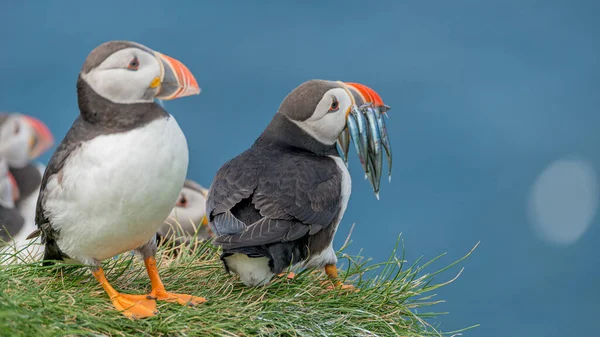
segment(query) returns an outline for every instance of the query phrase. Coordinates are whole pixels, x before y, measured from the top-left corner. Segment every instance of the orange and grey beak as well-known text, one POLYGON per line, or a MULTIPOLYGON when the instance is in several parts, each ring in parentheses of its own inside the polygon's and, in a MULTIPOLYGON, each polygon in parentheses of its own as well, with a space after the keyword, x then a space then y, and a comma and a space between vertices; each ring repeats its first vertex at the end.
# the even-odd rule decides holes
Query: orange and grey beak
POLYGON ((47 126, 40 120, 36 118, 29 116, 25 115, 21 115, 21 117, 25 123, 29 125, 32 128, 33 132, 29 140, 29 157, 31 160, 35 159, 52 147, 54 143, 54 139, 52 134, 47 126))
POLYGON ((150 87, 154 88, 159 87, 158 92, 155 97, 162 100, 171 100, 187 96, 196 95, 201 91, 195 78, 191 72, 184 64, 177 60, 164 54, 158 52, 154 52, 158 60, 161 67, 161 75, 153 80, 150 87))
POLYGON ((357 83, 349 82, 345 82, 346 86, 350 88, 352 92, 357 105, 360 106, 366 103, 370 103, 376 107, 380 107, 384 106, 383 100, 377 92, 370 88, 365 85, 357 83))
POLYGON ((353 142, 366 176, 369 180, 378 199, 379 188, 382 168, 383 149, 386 152, 388 161, 388 174, 391 182, 392 152, 386 125, 383 116, 390 108, 384 104, 380 95, 374 90, 362 84, 349 82, 341 82, 350 95, 353 103, 347 112, 347 126, 342 132, 338 138, 338 143, 344 156, 344 160, 347 161, 350 139, 353 142))
POLYGON ((8 176, 12 189, 12 194, 13 202, 15 202, 20 199, 20 191, 16 181, 13 175, 9 172, 8 171, 8 176))

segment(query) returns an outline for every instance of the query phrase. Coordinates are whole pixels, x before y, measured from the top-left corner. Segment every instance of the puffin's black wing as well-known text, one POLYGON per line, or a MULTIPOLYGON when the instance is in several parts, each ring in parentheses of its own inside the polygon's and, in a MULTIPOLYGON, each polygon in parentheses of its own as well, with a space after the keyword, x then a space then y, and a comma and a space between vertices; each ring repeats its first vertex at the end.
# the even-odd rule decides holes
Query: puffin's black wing
MULTIPOLYGON (((52 228, 52 224, 48 217, 44 207, 45 199, 49 192, 47 184, 51 176, 58 175, 58 184, 55 188, 59 188, 62 180, 61 176, 64 165, 69 156, 80 147, 82 143, 95 137, 100 134, 99 130, 93 125, 87 122, 79 115, 52 156, 46 168, 40 184, 40 192, 37 201, 35 222, 42 234, 42 243, 45 244, 45 251, 44 260, 61 260, 65 254, 60 252, 55 242, 57 231, 52 228)), ((29 238, 36 237, 33 233, 29 238)))
POLYGON ((266 148, 252 148, 224 165, 218 172, 211 186, 207 202, 207 211, 211 228, 217 235, 215 243, 229 249, 297 240, 308 234, 312 235, 333 223, 339 212, 341 196, 341 177, 334 159, 311 154, 282 151, 266 148), (255 216, 248 215, 248 208, 255 209, 255 216))

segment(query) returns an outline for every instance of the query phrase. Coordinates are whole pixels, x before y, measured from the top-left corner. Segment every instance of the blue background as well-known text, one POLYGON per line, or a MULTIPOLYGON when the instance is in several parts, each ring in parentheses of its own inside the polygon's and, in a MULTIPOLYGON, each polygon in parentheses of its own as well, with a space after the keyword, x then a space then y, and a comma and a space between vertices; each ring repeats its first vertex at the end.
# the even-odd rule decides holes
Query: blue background
MULTIPOLYGON (((361 253, 378 261, 385 260, 402 232, 409 262, 422 255, 426 260, 446 251, 448 255, 436 267, 459 258, 481 240, 476 253, 461 265, 467 269, 455 283, 439 290, 437 298, 448 301, 432 309, 451 313, 434 320, 446 331, 480 323, 481 327, 464 334, 468 336, 589 336, 597 328, 600 277, 598 245, 600 229, 596 214, 588 230, 572 244, 554 244, 537 235, 528 216, 528 194, 537 176, 556 159, 576 155, 600 170, 600 124, 599 1, 474 0, 470 1, 266 1, 262 2, 140 1, 0 1, 0 110, 23 112, 43 119, 60 142, 78 113, 75 87, 77 75, 88 53, 100 43, 118 38, 137 41, 182 61, 194 72, 203 91, 200 96, 167 102, 165 107, 176 117, 187 136, 191 152, 189 177, 208 187, 218 167, 248 147, 269 122, 285 95, 300 83, 313 78, 361 82, 377 90, 391 108, 389 126, 395 158, 393 183, 382 182, 381 201, 376 200, 352 151, 353 194, 335 245, 339 249, 353 222, 357 222, 350 253, 361 253)), ((440 277, 440 281, 451 278, 457 269, 440 277)), ((40 159, 48 161, 51 151, 40 159)))

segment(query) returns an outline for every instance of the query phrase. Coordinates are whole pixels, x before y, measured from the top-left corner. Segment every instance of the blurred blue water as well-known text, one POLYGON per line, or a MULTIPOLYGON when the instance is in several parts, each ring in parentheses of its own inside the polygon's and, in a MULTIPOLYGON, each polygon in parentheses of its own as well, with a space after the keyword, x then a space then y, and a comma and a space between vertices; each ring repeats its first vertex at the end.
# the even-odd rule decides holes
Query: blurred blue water
MULTIPOLYGON (((377 90, 392 108, 388 125, 395 152, 394 182, 382 182, 381 200, 377 202, 354 157, 350 167, 354 179, 353 194, 335 245, 340 247, 352 223, 356 222, 350 253, 362 252, 378 261, 386 258, 402 231, 410 262, 423 254, 426 260, 446 251, 448 255, 438 266, 464 255, 479 239, 483 243, 463 265, 466 271, 455 283, 438 291, 438 298, 448 301, 432 309, 451 313, 436 320, 445 331, 478 323, 482 326, 466 336, 564 336, 591 335, 598 312, 600 272, 598 268, 600 229, 597 215, 588 230, 573 245, 558 245, 541 240, 529 225, 527 205, 531 184, 547 165, 563 156, 578 155, 599 171, 600 75, 599 65, 600 2, 591 1, 466 0, 446 1, 363 1, 247 2, 153 1, 44 2, 0 0, 0 109, 27 113, 43 119, 60 141, 78 113, 75 92, 76 78, 85 57, 97 44, 114 39, 134 40, 181 60, 194 72, 203 91, 199 97, 166 102, 167 109, 176 117, 188 138, 191 154, 189 177, 209 186, 214 173, 224 162, 247 148, 270 120, 284 96, 303 81, 314 78, 362 82, 377 90)), ((447 272, 440 280, 453 277, 447 272)))

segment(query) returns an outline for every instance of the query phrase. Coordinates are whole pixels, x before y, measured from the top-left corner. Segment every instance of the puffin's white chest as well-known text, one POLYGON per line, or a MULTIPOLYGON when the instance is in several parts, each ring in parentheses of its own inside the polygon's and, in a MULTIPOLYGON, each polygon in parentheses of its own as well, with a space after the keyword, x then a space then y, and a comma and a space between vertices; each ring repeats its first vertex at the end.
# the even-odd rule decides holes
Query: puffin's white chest
POLYGON ((54 228, 59 231, 58 247, 72 258, 84 262, 94 259, 100 261, 141 246, 151 238, 169 214, 177 199, 185 180, 188 164, 188 149, 186 139, 174 118, 156 120, 143 127, 126 132, 99 136, 85 143, 68 157, 62 172, 51 177, 47 185, 48 194, 45 200, 45 209, 54 228))

